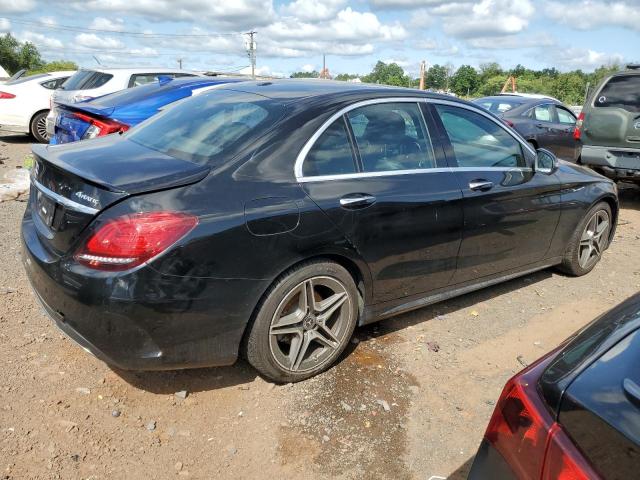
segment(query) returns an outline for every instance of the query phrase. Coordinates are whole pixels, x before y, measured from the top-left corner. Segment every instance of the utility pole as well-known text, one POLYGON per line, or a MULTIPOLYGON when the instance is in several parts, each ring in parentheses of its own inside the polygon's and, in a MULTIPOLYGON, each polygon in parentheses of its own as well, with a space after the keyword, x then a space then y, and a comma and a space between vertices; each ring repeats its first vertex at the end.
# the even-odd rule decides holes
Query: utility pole
POLYGON ((251 63, 251 73, 252 79, 255 79, 256 57, 256 44, 254 40, 254 37, 257 32, 255 31, 251 31, 246 33, 249 37, 248 46, 247 44, 248 55, 250 59, 251 63))
POLYGON ((326 78, 326 54, 323 53, 323 66, 322 71, 321 78, 326 78))
POLYGON ((182 58, 178 58, 177 61, 179 65, 179 69, 182 69, 183 64, 183 60, 182 58))
POLYGON ((426 62, 423 60, 420 65, 420 80, 419 89, 424 91, 425 87, 425 78, 426 62))

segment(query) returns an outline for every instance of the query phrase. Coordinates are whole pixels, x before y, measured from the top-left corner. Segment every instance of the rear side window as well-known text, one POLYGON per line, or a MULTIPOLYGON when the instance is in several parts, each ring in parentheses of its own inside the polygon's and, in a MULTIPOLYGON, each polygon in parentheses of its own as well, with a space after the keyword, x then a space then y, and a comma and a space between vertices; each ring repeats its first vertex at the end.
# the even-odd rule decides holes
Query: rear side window
POLYGON ((457 161, 458 167, 476 167, 480 168, 495 167, 525 167, 526 163, 520 143, 503 128, 493 121, 478 113, 462 108, 436 104, 435 106, 448 136, 457 161))
POLYGON ((598 94, 594 102, 594 107, 613 107, 620 108, 632 112, 640 112, 640 75, 630 75, 628 76, 620 76, 612 77, 598 94))
POLYGON ((356 169, 353 154, 346 127, 342 117, 333 123, 330 127, 326 129, 314 144, 304 160, 303 171, 303 176, 316 176, 355 173, 356 169))
POLYGON ((88 70, 80 70, 73 75, 60 87, 65 90, 83 90, 99 88, 108 82, 114 76, 111 74, 88 70))
POLYGON ((59 88, 69 77, 64 77, 60 78, 43 82, 41 84, 44 88, 52 90, 59 88))
POLYGON ((377 172, 435 168, 435 158, 430 139, 419 106, 414 103, 382 103, 358 108, 350 111, 347 115, 352 128, 365 172, 377 172))
POLYGON ((272 99, 256 95, 238 92, 219 90, 187 99, 155 116, 132 131, 127 138, 139 144, 177 158, 205 165, 219 165, 232 158, 241 150, 251 145, 282 117, 283 109, 281 104, 272 99))

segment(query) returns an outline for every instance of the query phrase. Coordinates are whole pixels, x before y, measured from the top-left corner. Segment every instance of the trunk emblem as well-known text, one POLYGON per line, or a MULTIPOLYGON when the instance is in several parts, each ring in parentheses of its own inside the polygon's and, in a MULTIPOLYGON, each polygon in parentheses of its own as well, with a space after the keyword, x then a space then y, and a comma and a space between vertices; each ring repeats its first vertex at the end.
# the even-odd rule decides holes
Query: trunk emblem
POLYGON ((98 205, 99 201, 96 199, 82 192, 75 192, 75 194, 74 195, 80 199, 84 200, 88 202, 94 206, 94 207, 98 205))
POLYGON ((640 121, 638 121, 634 123, 634 127, 636 130, 640 130, 640 121))

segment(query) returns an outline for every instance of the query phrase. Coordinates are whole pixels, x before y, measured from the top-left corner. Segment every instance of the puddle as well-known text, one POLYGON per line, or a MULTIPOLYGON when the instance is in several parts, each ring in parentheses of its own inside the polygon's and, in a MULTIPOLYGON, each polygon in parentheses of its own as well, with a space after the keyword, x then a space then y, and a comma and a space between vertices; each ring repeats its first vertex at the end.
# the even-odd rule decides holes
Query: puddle
POLYGON ((415 379, 399 368, 378 338, 362 342, 340 363, 324 374, 309 380, 284 389, 285 401, 288 422, 280 427, 279 454, 282 465, 313 465, 313 469, 320 475, 366 478, 385 478, 402 479, 411 477, 403 461, 406 444, 405 424, 411 392, 410 385, 415 384, 415 379))

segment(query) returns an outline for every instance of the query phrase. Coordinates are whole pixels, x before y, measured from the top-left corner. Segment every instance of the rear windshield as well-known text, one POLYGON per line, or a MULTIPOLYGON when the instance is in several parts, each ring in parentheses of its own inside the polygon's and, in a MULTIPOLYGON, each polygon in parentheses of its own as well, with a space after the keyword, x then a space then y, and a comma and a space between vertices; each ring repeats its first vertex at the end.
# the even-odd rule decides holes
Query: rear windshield
POLYGON ((45 73, 46 74, 37 74, 28 76, 24 76, 19 78, 18 79, 6 82, 5 85, 15 85, 38 79, 43 79, 47 77, 50 77, 50 75, 45 73))
POLYGON ((93 89, 101 87, 114 76, 110 74, 101 72, 88 70, 80 70, 74 74, 62 85, 61 89, 66 90, 82 90, 93 89))
POLYGON ((144 146, 161 152, 171 156, 204 165, 218 165, 231 158, 241 150, 249 146, 283 116, 283 108, 281 104, 269 98, 241 92, 219 90, 188 99, 161 113, 128 134, 128 139, 144 146))
POLYGON ((522 105, 522 102, 517 101, 508 99, 497 99, 479 98, 481 99, 474 100, 473 103, 477 104, 485 109, 497 114, 504 113, 518 106, 522 105))
POLYGON ((629 75, 627 76, 618 76, 612 77, 598 94, 594 102, 594 107, 615 107, 624 109, 631 112, 640 112, 640 75, 629 75))

